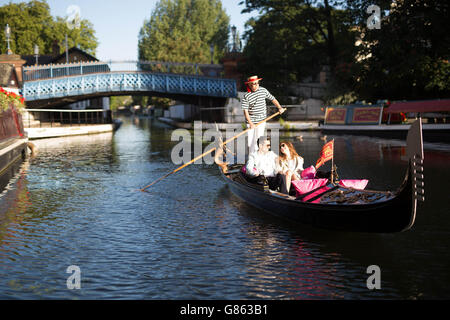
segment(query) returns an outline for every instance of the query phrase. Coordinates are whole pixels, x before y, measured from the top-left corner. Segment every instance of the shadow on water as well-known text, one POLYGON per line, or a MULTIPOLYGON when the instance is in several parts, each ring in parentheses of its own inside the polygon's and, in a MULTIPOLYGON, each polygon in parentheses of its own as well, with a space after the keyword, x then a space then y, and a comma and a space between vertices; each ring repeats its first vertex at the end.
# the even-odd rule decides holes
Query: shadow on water
MULTIPOLYGON (((315 288, 322 292, 327 291, 321 296, 327 298, 359 298, 365 299, 381 298, 385 299, 394 298, 404 298, 413 299, 422 297, 423 292, 412 289, 410 276, 408 271, 417 272, 411 269, 410 262, 416 258, 408 256, 412 253, 411 242, 415 242, 414 230, 397 234, 371 234, 344 232, 314 228, 310 226, 293 223, 270 215, 243 202, 231 193, 226 187, 220 192, 251 226, 251 233, 261 242, 272 241, 281 250, 274 255, 279 255, 278 260, 283 261, 286 271, 293 267, 292 273, 302 275, 305 271, 303 267, 306 258, 315 262, 313 270, 306 269, 309 279, 323 280, 316 284, 315 288), (367 290, 366 283, 368 277, 367 268, 372 265, 381 267, 383 288, 382 292, 367 290)), ((314 298, 314 290, 300 290, 287 290, 286 295, 292 298, 314 298)), ((434 287, 433 291, 426 294, 439 294, 434 287)))

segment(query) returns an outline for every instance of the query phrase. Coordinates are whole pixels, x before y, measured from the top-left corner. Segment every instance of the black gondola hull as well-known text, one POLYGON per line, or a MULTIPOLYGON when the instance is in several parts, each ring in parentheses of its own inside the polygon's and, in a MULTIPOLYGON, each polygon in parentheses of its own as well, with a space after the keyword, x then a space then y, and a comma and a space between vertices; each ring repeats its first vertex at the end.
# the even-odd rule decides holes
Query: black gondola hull
POLYGON ((410 229, 414 223, 416 210, 416 201, 413 196, 411 170, 409 169, 404 182, 395 196, 388 200, 366 204, 351 204, 345 205, 331 204, 309 203, 303 202, 299 200, 288 199, 274 195, 270 192, 258 190, 233 180, 231 175, 226 175, 222 173, 231 191, 237 196, 251 205, 272 215, 298 223, 310 225, 314 227, 346 231, 361 232, 390 233, 404 231, 410 229))

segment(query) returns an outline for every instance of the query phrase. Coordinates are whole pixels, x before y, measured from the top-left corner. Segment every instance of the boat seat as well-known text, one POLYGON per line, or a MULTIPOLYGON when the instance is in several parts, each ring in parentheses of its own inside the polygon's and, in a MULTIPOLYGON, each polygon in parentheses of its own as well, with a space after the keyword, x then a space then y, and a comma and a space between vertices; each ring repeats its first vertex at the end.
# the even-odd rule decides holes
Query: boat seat
POLYGON ((268 181, 259 181, 259 183, 256 182, 256 179, 253 178, 253 179, 244 174, 243 172, 239 171, 239 173, 235 174, 233 180, 235 180, 241 183, 254 189, 256 189, 262 191, 268 191, 269 189, 267 182, 268 181))

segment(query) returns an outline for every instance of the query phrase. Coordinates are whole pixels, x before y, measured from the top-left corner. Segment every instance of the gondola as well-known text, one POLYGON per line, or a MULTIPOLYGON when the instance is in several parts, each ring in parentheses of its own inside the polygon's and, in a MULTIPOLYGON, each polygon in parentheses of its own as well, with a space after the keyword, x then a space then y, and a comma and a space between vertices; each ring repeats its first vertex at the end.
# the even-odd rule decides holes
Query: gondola
POLYGON ((223 178, 233 194, 249 204, 272 215, 298 223, 310 225, 318 228, 357 232, 384 233, 402 232, 411 229, 415 221, 418 200, 424 201, 423 170, 423 158, 422 123, 419 118, 410 128, 407 138, 407 150, 406 154, 409 162, 403 182, 397 191, 360 190, 343 186, 336 181, 329 180, 323 192, 318 188, 300 196, 287 195, 270 189, 267 184, 260 184, 249 181, 241 169, 242 165, 228 165, 218 160, 216 162, 223 178), (318 191, 318 194, 312 197, 307 196, 318 191))

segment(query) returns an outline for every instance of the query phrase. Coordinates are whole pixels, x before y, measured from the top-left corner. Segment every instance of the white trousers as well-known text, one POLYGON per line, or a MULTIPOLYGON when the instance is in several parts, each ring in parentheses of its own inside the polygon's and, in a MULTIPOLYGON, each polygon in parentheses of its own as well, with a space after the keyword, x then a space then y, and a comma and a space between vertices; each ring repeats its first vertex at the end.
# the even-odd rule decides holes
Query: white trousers
MULTIPOLYGON (((258 150, 257 141, 261 136, 264 136, 266 124, 266 122, 264 122, 257 127, 253 129, 248 131, 248 140, 249 154, 250 154, 257 151, 258 150)), ((247 123, 247 128, 251 127, 247 123)))

